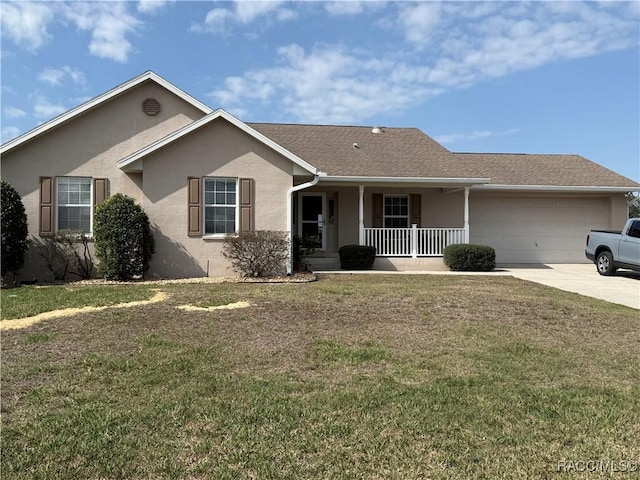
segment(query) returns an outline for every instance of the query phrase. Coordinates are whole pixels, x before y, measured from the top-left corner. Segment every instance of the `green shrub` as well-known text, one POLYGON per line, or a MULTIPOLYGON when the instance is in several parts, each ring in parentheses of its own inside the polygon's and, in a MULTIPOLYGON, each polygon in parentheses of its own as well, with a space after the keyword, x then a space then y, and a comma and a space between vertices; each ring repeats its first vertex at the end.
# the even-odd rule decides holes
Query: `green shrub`
POLYGON ((376 252, 376 248, 372 246, 356 245, 344 245, 339 250, 341 268, 347 270, 360 270, 371 269, 375 260, 376 252))
POLYGON ((228 235, 223 246, 223 254, 225 258, 229 259, 234 270, 246 277, 264 277, 285 275, 287 260, 289 256, 289 243, 286 232, 276 231, 253 231, 251 232, 241 232, 237 234, 228 235))
POLYGON ((122 280, 126 281, 142 277, 148 269, 150 260, 155 250, 155 245, 148 217, 142 208, 132 198, 122 194, 116 194, 97 206, 94 219, 94 236, 96 257, 100 260, 99 271, 106 279, 122 280))
POLYGON ((21 198, 17 191, 10 184, 3 180, 0 181, 1 199, 0 205, 1 215, 1 224, 0 228, 1 236, 1 274, 3 278, 8 272, 15 274, 21 269, 24 264, 24 255, 29 246, 27 218, 21 198))
POLYGON ((453 271, 491 271, 495 269, 495 250, 489 246, 470 244, 454 244, 446 247, 444 251, 444 263, 453 271))

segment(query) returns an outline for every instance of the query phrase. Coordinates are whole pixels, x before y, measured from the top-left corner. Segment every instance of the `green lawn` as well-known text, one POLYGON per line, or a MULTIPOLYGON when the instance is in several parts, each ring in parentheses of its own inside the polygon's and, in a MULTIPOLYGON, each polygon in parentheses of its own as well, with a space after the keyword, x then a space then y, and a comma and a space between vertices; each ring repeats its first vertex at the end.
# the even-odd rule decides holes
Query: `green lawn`
MULTIPOLYGON (((640 460, 640 320, 635 310, 506 277, 335 275, 310 284, 273 285, 253 284, 168 285, 158 286, 170 296, 165 302, 126 309, 117 308, 39 323, 27 329, 2 331, 2 478, 287 478, 493 479, 498 478, 611 478, 622 473, 558 471, 558 462, 611 461, 617 470, 640 460), (180 305, 212 306, 239 301, 249 302, 251 307, 233 310, 186 311, 175 308, 180 305)), ((92 299, 102 287, 85 287, 92 299)), ((636 478, 637 471, 620 478, 636 478)))

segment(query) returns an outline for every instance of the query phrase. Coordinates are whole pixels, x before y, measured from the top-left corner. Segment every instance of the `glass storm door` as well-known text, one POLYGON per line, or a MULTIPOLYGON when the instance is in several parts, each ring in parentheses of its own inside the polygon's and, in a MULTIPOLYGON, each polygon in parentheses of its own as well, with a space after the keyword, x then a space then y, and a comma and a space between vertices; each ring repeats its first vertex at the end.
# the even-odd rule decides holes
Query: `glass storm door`
POLYGON ((303 246, 307 248, 326 249, 325 221, 325 193, 319 193, 315 194, 309 193, 305 193, 300 196, 301 202, 299 228, 299 235, 303 246))

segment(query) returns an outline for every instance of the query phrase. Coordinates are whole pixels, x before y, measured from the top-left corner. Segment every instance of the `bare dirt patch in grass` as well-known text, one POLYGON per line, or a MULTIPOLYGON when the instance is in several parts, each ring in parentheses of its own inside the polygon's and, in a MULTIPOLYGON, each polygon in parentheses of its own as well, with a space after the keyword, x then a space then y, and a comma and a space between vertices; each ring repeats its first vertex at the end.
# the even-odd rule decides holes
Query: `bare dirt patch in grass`
POLYGON ((97 306, 91 306, 59 309, 46 312, 36 315, 24 318, 3 320, 0 324, 0 330, 22 329, 43 321, 64 317, 101 311, 106 309, 119 308, 128 308, 147 305, 159 302, 166 300, 167 296, 166 292, 156 291, 153 297, 147 300, 136 301, 111 305, 97 306))

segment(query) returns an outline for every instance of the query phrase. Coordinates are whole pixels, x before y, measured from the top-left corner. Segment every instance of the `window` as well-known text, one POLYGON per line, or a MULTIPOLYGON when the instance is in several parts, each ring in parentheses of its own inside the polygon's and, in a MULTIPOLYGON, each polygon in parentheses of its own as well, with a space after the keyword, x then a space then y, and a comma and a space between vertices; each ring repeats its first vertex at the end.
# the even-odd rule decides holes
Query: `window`
POLYGON ((409 199, 408 195, 384 195, 384 228, 409 228, 409 199))
POLYGON ((92 179, 80 177, 58 177, 56 180, 57 204, 57 230, 68 230, 81 231, 85 233, 90 233, 92 229, 92 179))
POLYGON ((211 235, 226 234, 236 232, 237 179, 233 178, 204 178, 204 235, 211 235))

